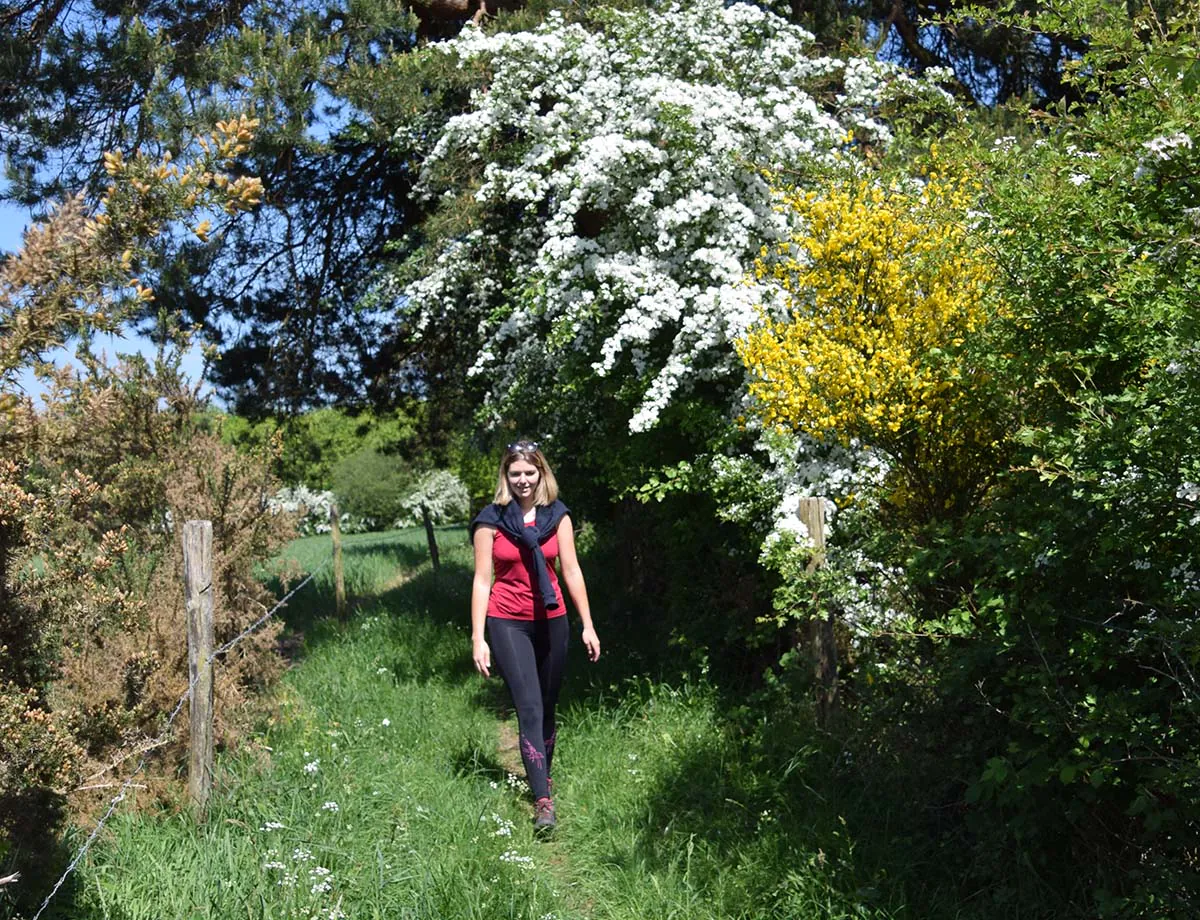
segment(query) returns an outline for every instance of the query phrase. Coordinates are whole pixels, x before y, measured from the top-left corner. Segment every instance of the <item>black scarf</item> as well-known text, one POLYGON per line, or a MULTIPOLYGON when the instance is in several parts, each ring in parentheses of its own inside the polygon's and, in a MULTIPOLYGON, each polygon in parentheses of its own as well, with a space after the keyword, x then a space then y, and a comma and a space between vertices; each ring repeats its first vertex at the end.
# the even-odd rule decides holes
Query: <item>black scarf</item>
POLYGON ((545 608, 551 610, 559 608, 558 598, 550 579, 544 554, 541 545, 555 532, 560 520, 570 512, 562 501, 557 500, 549 505, 535 506, 535 526, 526 528, 523 512, 518 502, 511 501, 505 505, 491 504, 484 508, 471 523, 469 530, 472 540, 477 527, 481 525, 494 526, 520 547, 530 550, 538 586, 545 608))

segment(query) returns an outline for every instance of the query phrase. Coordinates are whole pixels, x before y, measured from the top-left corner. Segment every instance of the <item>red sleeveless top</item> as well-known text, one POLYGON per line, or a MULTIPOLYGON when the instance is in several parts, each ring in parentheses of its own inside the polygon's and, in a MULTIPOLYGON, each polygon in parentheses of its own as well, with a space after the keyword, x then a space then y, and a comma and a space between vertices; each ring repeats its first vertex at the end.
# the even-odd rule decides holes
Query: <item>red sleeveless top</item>
MULTIPOLYGON (((535 591, 532 581, 533 560, 531 552, 519 546, 498 529, 494 533, 492 553, 494 578, 488 602, 487 615, 501 618, 527 620, 553 618, 566 614, 562 591, 557 576, 555 565, 559 550, 556 532, 540 545, 547 564, 548 575, 558 601, 558 608, 546 611, 539 592, 535 591)), ((535 526, 533 521, 525 526, 535 526)))

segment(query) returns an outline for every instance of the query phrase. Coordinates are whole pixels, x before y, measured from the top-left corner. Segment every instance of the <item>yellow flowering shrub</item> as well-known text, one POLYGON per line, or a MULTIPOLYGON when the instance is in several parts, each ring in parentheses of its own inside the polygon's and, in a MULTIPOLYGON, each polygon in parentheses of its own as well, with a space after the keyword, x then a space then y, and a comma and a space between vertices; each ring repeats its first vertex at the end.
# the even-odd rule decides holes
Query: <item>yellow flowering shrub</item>
MULTIPOLYGON (((0 261, 0 863, 29 877, 54 860, 59 822, 68 807, 80 813, 104 800, 138 762, 134 754, 156 736, 189 682, 180 588, 181 543, 164 521, 206 517, 215 523, 213 604, 219 640, 238 634, 272 599, 254 573, 293 533, 290 520, 271 513, 261 498, 275 489, 265 457, 236 454, 197 426, 198 391, 182 377, 171 349, 152 361, 124 360, 115 369, 86 347, 93 332, 118 331, 156 300, 152 284, 164 266, 159 244, 186 230, 218 247, 223 218, 257 207, 264 193, 261 180, 236 172, 259 123, 241 115, 222 122, 179 152, 109 151, 102 160, 110 182, 95 201, 74 195, 24 233, 21 250, 0 261), (83 370, 58 369, 41 359, 73 338, 84 342, 76 357, 83 370), (38 407, 22 389, 31 370, 46 386, 38 407)), ((246 640, 222 664, 216 690, 223 714, 216 724, 217 742, 232 745, 249 713, 249 696, 278 675, 281 665, 270 626, 246 640)), ((151 744, 166 771, 175 772, 182 742, 151 744)), ((180 346, 189 340, 164 305, 162 313, 180 346)))
POLYGON ((233 174, 238 158, 248 150, 259 121, 244 115, 219 122, 177 161, 169 150, 157 156, 140 150, 127 157, 120 149, 103 153, 104 168, 110 180, 98 202, 90 203, 81 195, 68 197, 44 219, 26 229, 20 250, 0 263, 0 399, 0 428, 14 410, 14 384, 24 369, 36 366, 42 356, 84 330, 113 332, 156 295, 144 275, 157 264, 153 243, 177 226, 187 226, 200 241, 208 241, 214 228, 210 217, 219 211, 232 215, 255 208, 262 200, 263 186, 260 178, 233 174))
POLYGON ((892 483, 896 503, 931 502, 942 510, 977 495, 1000 435, 974 391, 983 381, 966 363, 962 347, 968 336, 982 328, 993 309, 994 264, 966 224, 973 191, 967 179, 932 176, 919 188, 883 187, 868 180, 838 181, 819 191, 794 190, 785 195, 783 206, 794 211, 801 229, 776 247, 765 247, 754 268, 759 280, 773 280, 785 291, 788 317, 775 321, 762 310, 759 322, 735 345, 751 376, 750 391, 756 411, 767 425, 845 444, 853 441, 885 451, 900 468, 892 483))

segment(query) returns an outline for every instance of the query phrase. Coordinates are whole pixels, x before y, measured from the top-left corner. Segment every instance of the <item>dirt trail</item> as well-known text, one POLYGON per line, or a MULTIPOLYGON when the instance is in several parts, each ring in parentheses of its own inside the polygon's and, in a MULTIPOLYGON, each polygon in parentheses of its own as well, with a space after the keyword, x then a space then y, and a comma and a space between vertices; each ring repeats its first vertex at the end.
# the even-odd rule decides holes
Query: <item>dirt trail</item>
MULTIPOLYGON (((520 754, 518 735, 514 720, 510 718, 499 720, 497 740, 497 760, 507 772, 519 777, 524 777, 524 767, 520 754)), ((578 890, 578 881, 574 880, 566 847, 559 832, 544 841, 546 863, 561 891, 578 890)), ((592 916, 594 901, 591 897, 583 897, 576 903, 581 917, 588 918, 592 916)), ((532 816, 532 804, 528 803, 528 813, 532 816)))
POLYGON ((518 734, 511 720, 506 720, 499 723, 497 753, 500 764, 508 772, 518 776, 524 776, 524 767, 520 756, 518 734))

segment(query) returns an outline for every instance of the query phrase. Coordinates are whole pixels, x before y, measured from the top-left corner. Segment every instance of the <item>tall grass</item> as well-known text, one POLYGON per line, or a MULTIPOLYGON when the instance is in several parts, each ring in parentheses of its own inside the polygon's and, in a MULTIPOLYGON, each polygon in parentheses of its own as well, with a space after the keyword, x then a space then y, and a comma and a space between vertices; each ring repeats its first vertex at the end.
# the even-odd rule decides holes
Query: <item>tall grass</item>
MULTIPOLYGON (((436 577, 429 568, 421 531, 347 538, 347 575, 356 612, 346 625, 332 621, 332 579, 327 568, 294 598, 284 616, 303 641, 302 653, 265 712, 258 732, 238 750, 222 752, 208 817, 148 808, 123 810, 54 908, 53 916, 102 920, 153 918, 554 918, 878 918, 932 915, 905 910, 903 886, 889 875, 885 848, 873 844, 866 855, 827 780, 827 754, 785 743, 790 760, 776 759, 762 738, 803 737, 782 724, 750 741, 724 718, 718 697, 699 679, 659 682, 630 675, 615 631, 599 666, 590 667, 574 642, 554 768, 561 827, 549 842, 534 839, 528 801, 511 754, 501 750, 499 727, 510 716, 502 684, 479 680, 469 662, 470 555, 462 529, 442 530, 443 568, 436 577)), ((311 570, 328 554, 328 539, 312 538, 294 543, 286 555, 311 570)))

